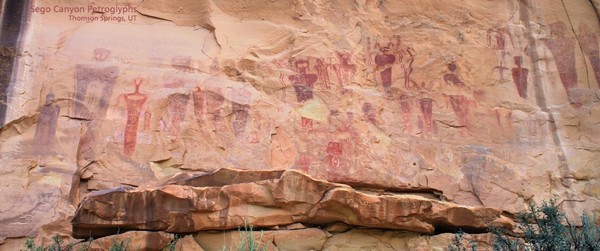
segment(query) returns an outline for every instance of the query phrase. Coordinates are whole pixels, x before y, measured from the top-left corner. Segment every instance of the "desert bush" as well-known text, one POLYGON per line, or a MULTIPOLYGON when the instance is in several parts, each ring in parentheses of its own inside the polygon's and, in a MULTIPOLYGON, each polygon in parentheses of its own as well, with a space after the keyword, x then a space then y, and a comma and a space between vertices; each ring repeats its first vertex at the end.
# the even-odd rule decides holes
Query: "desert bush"
MULTIPOLYGON (((495 239, 492 245, 493 250, 498 251, 574 251, 600 251, 600 227, 595 224, 597 218, 589 215, 585 211, 580 218, 583 225, 579 227, 574 225, 560 209, 556 203, 556 198, 551 200, 542 202, 541 206, 530 204, 527 211, 517 214, 517 227, 521 234, 513 234, 506 229, 500 228, 490 227, 488 231, 495 235, 495 239)), ((463 233, 459 231, 451 244, 448 249, 452 251, 465 251, 468 249, 462 243, 463 233)))

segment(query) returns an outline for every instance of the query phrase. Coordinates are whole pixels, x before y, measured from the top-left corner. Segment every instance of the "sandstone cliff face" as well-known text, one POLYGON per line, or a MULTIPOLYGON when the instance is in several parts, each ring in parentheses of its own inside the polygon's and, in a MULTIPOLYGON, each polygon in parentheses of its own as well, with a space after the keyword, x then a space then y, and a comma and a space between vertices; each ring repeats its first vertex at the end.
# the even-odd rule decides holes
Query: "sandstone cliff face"
MULTIPOLYGON (((0 193, 0 239, 34 236, 40 227, 69 221, 82 199, 91 192, 126 186, 143 188, 130 196, 161 187, 161 180, 179 172, 209 173, 223 167, 251 170, 297 170, 315 178, 348 185, 348 189, 377 189, 390 192, 436 193, 444 203, 491 208, 512 214, 525 208, 527 202, 538 202, 556 195, 567 212, 600 211, 600 139, 600 71, 598 1, 510 1, 366 0, 344 1, 297 0, 256 1, 234 0, 159 0, 94 1, 35 0, 30 5, 51 10, 29 9, 6 100, 4 124, 0 130, 0 177, 3 187, 0 193)), ((187 183, 182 192, 199 193, 198 189, 187 183)), ((345 222, 359 226, 381 227, 366 222, 345 222)), ((201 186, 223 186, 218 178, 201 186)), ((229 227, 240 222, 222 222, 229 227)), ((297 186, 299 192, 310 188, 297 186)))

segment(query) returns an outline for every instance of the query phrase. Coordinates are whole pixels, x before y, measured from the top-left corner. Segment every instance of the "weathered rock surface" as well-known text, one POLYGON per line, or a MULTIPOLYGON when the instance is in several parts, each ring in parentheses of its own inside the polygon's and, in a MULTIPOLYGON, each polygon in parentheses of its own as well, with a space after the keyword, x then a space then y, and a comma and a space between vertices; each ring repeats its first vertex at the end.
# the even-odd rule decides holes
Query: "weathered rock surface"
MULTIPOLYGON (((131 231, 125 233, 106 237, 92 240, 91 242, 88 241, 74 245, 73 250, 79 250, 100 251, 107 250, 112 246, 121 246, 127 250, 154 251, 163 250, 168 244, 172 242, 174 238, 172 234, 161 232, 135 231, 131 231)), ((188 239, 185 243, 189 243, 188 239)))
MULTIPOLYGON (((95 1, 31 0, 23 12, 6 12, 23 14, 21 36, 7 39, 19 43, 0 47, 0 181, 0 240, 35 236, 42 226, 71 218, 82 199, 91 192, 123 186, 146 188, 107 194, 96 198, 110 199, 118 194, 148 203, 153 196, 167 196, 166 188, 189 194, 213 192, 220 196, 215 205, 232 207, 233 211, 210 209, 228 216, 221 224, 231 226, 239 222, 239 212, 253 208, 291 223, 289 212, 278 213, 282 202, 313 210, 314 215, 301 215, 302 219, 332 218, 333 207, 342 207, 348 223, 371 226, 388 225, 402 229, 411 224, 424 233, 442 224, 438 218, 460 225, 458 210, 444 211, 447 202, 434 202, 436 197, 467 207, 484 207, 514 213, 525 209, 528 202, 539 202, 557 195, 560 205, 571 217, 584 211, 600 214, 600 29, 598 0, 553 0, 459 1, 365 0, 343 1, 303 0, 252 1, 244 0, 99 0, 95 1), (180 172, 211 172, 223 167, 254 170, 300 170, 315 178, 350 185, 356 190, 328 183, 326 188, 295 187, 293 191, 312 198, 288 201, 288 192, 269 191, 279 176, 235 185, 223 185, 215 181, 202 181, 222 188, 180 188, 185 184, 157 187, 165 178, 180 172), (354 204, 353 200, 396 204, 405 201, 422 203, 413 212, 432 211, 427 221, 394 221, 383 216, 360 218, 366 212, 382 210, 405 215, 384 205, 354 204), (362 190, 383 190, 393 192, 421 192, 424 197, 376 195, 362 190), (88 7, 109 7, 95 12, 88 7), (328 200, 320 202, 322 189, 328 200), (5 73, 7 64, 15 66, 5 73)), ((212 225, 223 218, 211 216, 212 225)))
POLYGON ((203 232, 194 235, 194 239, 206 250, 237 250, 236 248, 248 243, 250 238, 253 238, 260 247, 266 247, 268 251, 275 250, 287 250, 291 251, 295 250, 299 251, 304 250, 321 250, 328 237, 324 231, 316 228, 306 228, 308 229, 290 230, 264 231, 241 232, 239 231, 228 231, 220 233, 203 232))
MULTIPOLYGON (((454 234, 442 234, 431 236, 423 236, 412 233, 399 232, 395 231, 369 230, 367 229, 355 229, 347 232, 335 235, 328 239, 321 250, 327 251, 350 250, 389 250, 436 251, 448 250, 448 246, 453 243, 454 234)), ((471 243, 476 243, 479 250, 492 250, 491 246, 494 236, 491 234, 479 234, 475 235, 465 235, 463 242, 464 247, 470 247, 471 243)))
POLYGON ((186 178, 177 177, 165 185, 155 188, 128 189, 124 188, 92 192, 83 200, 73 219, 74 236, 82 238, 86 236, 100 236, 115 233, 120 229, 165 231, 173 233, 188 233, 206 230, 222 230, 235 229, 245 224, 249 224, 255 227, 268 227, 295 223, 324 224, 340 222, 355 226, 413 231, 419 233, 433 233, 437 231, 459 228, 472 231, 485 231, 489 224, 510 229, 514 227, 511 220, 501 215, 501 210, 480 207, 474 208, 408 194, 376 193, 356 190, 348 186, 311 178, 305 174, 294 170, 282 171, 250 171, 222 169, 214 173, 186 178))

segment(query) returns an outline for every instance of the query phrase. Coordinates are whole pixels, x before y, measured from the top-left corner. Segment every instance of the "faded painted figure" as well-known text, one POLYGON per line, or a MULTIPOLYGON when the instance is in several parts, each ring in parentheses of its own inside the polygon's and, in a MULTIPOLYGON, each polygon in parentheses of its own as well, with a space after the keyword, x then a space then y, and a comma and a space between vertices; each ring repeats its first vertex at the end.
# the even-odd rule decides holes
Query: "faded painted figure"
POLYGON ((326 89, 330 89, 329 70, 330 66, 331 68, 331 63, 327 64, 323 58, 317 58, 316 61, 316 66, 314 66, 314 67, 317 72, 319 82, 320 82, 324 85, 326 89))
POLYGON ((412 115, 411 100, 407 95, 404 94, 400 96, 400 106, 402 121, 405 128, 404 131, 410 133, 412 130, 412 123, 411 119, 412 115))
POLYGON ((242 88, 238 89, 234 89, 233 93, 238 102, 233 101, 231 102, 233 113, 235 117, 232 123, 233 130, 236 137, 240 137, 244 133, 246 129, 246 125, 249 115, 248 111, 250 106, 251 96, 252 94, 248 91, 242 88))
POLYGON ((214 90, 207 90, 203 91, 204 97, 206 101, 206 112, 208 115, 210 120, 212 120, 216 127, 220 127, 220 123, 222 120, 221 110, 223 109, 225 99, 222 90, 218 88, 214 90))
MULTIPOLYGON (((88 119, 95 118, 94 113, 108 108, 108 102, 114 86, 114 81, 117 77, 118 71, 118 67, 103 67, 105 68, 77 64, 75 74, 76 81, 74 100, 74 117, 90 118, 88 119)), ((93 51, 95 61, 100 62, 106 61, 111 54, 110 50, 103 48, 98 48, 93 51)))
POLYGON ((168 96, 167 105, 167 109, 166 113, 167 118, 162 118, 163 127, 171 134, 179 134, 180 130, 180 125, 184 120, 187 113, 187 105, 189 100, 190 94, 175 93, 168 96))
POLYGON ((430 98, 423 98, 419 100, 420 108, 422 113, 422 117, 421 128, 423 132, 424 135, 427 136, 431 135, 436 132, 435 131, 435 125, 433 119, 433 100, 430 98))
POLYGON ((350 62, 351 58, 351 54, 347 52, 336 51, 336 55, 339 61, 339 64, 334 64, 333 67, 340 86, 344 86, 350 84, 357 70, 356 65, 350 62))
POLYGON ((203 90, 199 87, 195 87, 195 88, 192 92, 194 110, 194 114, 199 124, 200 124, 204 117, 204 95, 203 90))
POLYGON ((143 105, 148 98, 148 94, 143 94, 139 92, 140 87, 144 80, 140 78, 132 80, 135 87, 135 91, 124 96, 127 107, 127 121, 124 136, 124 152, 127 156, 131 156, 135 151, 137 139, 137 134, 140 114, 142 110, 143 105))
MULTIPOLYGON (((296 93, 297 101, 302 103, 309 100, 313 99, 313 88, 314 84, 317 80, 317 75, 306 73, 309 68, 309 60, 300 59, 295 62, 298 74, 290 76, 289 75, 289 79, 292 83, 294 87, 296 93)), ((311 119, 302 117, 301 122, 302 127, 306 129, 312 128, 313 123, 311 119)))
MULTIPOLYGON (((342 148, 342 144, 339 142, 329 142, 329 143, 326 149, 327 156, 326 157, 326 162, 329 168, 332 169, 337 169, 340 165, 340 157, 341 157, 343 153, 342 148)), ((329 170, 332 171, 334 170, 329 170)))
POLYGON ((577 86, 577 73, 575 59, 575 51, 576 39, 573 37, 566 37, 567 30, 567 26, 561 21, 550 24, 550 28, 552 37, 549 39, 543 39, 543 40, 554 56, 554 60, 562 83, 568 96, 569 94, 569 90, 577 86))
MULTIPOLYGON (((74 100, 74 117, 91 119, 86 123, 84 132, 80 139, 77 154, 80 165, 85 165, 95 159, 96 138, 107 112, 110 98, 112 94, 119 72, 119 68, 115 66, 104 67, 100 67, 92 65, 85 65, 77 64, 75 70, 75 76, 76 80, 74 100)), ((108 57, 109 51, 105 49, 98 49, 94 51, 96 61, 103 61, 108 57)))
POLYGON ((55 102, 55 95, 51 92, 46 95, 46 96, 44 105, 40 108, 40 116, 36 127, 36 131, 34 137, 35 144, 34 145, 36 152, 42 151, 52 146, 54 142, 58 118, 60 111, 60 106, 54 104, 55 102))
POLYGON ((112 67, 98 68, 91 66, 81 65, 77 65, 75 76, 77 80, 74 99, 74 116, 76 117, 90 119, 96 119, 98 115, 103 115, 108 107, 108 104, 115 82, 114 82, 119 72, 117 67, 112 67))
POLYGON ((580 26, 579 42, 584 52, 588 58, 592 66, 598 87, 600 88, 600 52, 598 43, 598 39, 594 33, 590 31, 589 27, 584 24, 580 26))
POLYGON ((523 98, 527 98, 527 90, 528 84, 527 80, 529 71, 528 69, 522 67, 522 63, 523 59, 522 56, 515 56, 514 59, 516 67, 512 69, 512 76, 518 92, 519 96, 523 98))
POLYGON ((457 118, 458 125, 457 126, 468 129, 469 127, 468 122, 469 110, 470 106, 473 102, 466 97, 462 95, 448 95, 449 100, 453 110, 454 111, 457 118))
POLYGON ((374 125, 378 125, 377 116, 372 104, 368 102, 365 102, 362 107, 362 109, 365 119, 370 122, 374 125))

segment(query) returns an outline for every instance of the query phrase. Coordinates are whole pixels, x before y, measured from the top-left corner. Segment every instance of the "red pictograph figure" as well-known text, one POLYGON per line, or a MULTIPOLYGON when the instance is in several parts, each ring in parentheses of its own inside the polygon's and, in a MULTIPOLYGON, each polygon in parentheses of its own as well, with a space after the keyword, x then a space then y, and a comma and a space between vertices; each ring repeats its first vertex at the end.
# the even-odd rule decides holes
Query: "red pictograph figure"
POLYGON ((357 70, 356 65, 350 62, 351 58, 351 54, 347 52, 336 51, 336 55, 340 63, 332 65, 340 86, 344 86, 350 84, 357 70))
MULTIPOLYGON (((292 83, 294 87, 296 94, 297 100, 302 103, 308 100, 313 99, 313 94, 312 89, 317 79, 317 75, 306 73, 309 68, 309 60, 300 59, 295 62, 298 74, 290 76, 289 75, 289 79, 292 83)), ((303 128, 308 129, 312 128, 313 122, 310 118, 301 117, 301 124, 303 128)))
POLYGON ((569 90, 577 86, 577 76, 575 58, 575 45, 576 39, 572 37, 566 37, 567 26, 561 21, 550 24, 550 27, 552 38, 543 40, 554 56, 554 60, 562 83, 568 96, 569 94, 569 90))
POLYGON ((204 114, 204 94, 201 88, 197 86, 192 92, 193 103, 194 109, 194 114, 199 123, 203 120, 204 114))
POLYGON ((189 99, 189 94, 176 93, 168 96, 166 114, 169 119, 166 126, 168 131, 173 134, 178 134, 180 131, 180 123, 184 120, 187 113, 187 106, 189 99))
POLYGON ((505 37, 508 36, 513 47, 514 49, 514 43, 512 37, 512 36, 509 31, 505 28, 492 28, 487 30, 487 38, 488 46, 489 46, 497 50, 503 51, 503 53, 506 53, 506 41, 505 37))
POLYGON ((456 62, 452 62, 448 64, 447 67, 450 72, 444 75, 443 78, 446 84, 451 85, 453 85, 459 87, 464 87, 465 85, 456 73, 457 67, 455 63, 456 62))
POLYGON ((326 162, 331 169, 337 169, 340 165, 340 158, 343 154, 342 145, 340 142, 329 142, 329 143, 326 149, 327 156, 326 157, 326 162))
POLYGON ((424 135, 430 135, 434 133, 435 129, 435 127, 432 114, 433 108, 433 100, 430 98, 423 98, 419 100, 419 101, 421 112, 423 117, 422 128, 424 135))
POLYGON ((367 102, 363 104, 362 109, 364 116, 368 121, 375 125, 378 125, 375 112, 371 103, 367 102))
POLYGON ((516 56, 515 55, 514 60, 516 67, 512 69, 512 76, 515 84, 518 91, 519 96, 523 98, 527 98, 527 90, 528 84, 527 80, 529 71, 528 69, 522 67, 522 63, 523 59, 522 56, 516 56))
POLYGON ((392 67, 396 60, 396 56, 393 55, 396 52, 397 48, 400 44, 400 39, 398 36, 396 43, 391 42, 386 46, 381 46, 377 42, 374 48, 379 49, 380 53, 375 56, 376 72, 380 72, 381 81, 385 91, 388 92, 390 91, 392 80, 392 67))
POLYGON ((401 60, 402 62, 401 67, 403 68, 404 74, 404 84, 406 89, 410 89, 410 83, 411 81, 410 76, 413 70, 412 64, 413 65, 415 59, 414 55, 415 51, 411 47, 407 47, 406 50, 401 52, 402 53, 400 61, 401 60))
POLYGON ((236 90, 234 90, 234 94, 239 101, 240 102, 233 102, 231 103, 234 116, 235 116, 234 120, 232 124, 234 133, 237 137, 241 136, 244 132, 246 128, 246 125, 249 115, 248 111, 252 93, 242 88, 236 90))
POLYGON ((308 74, 307 71, 309 68, 309 61, 302 59, 296 61, 295 64, 298 74, 289 76, 289 79, 293 84, 296 94, 298 102, 304 102, 313 98, 313 94, 312 90, 315 83, 317 79, 317 75, 313 74, 308 74))
POLYGON ((411 121, 412 111, 411 106, 411 102, 410 98, 406 95, 405 96, 404 94, 400 96, 400 110, 402 115, 402 121, 406 129, 409 133, 412 129, 411 121))
POLYGON ((143 105, 148 98, 148 94, 143 94, 139 92, 140 87, 144 80, 140 78, 132 80, 135 87, 135 92, 127 94, 124 96, 127 108, 127 119, 125 131, 124 136, 124 152, 127 156, 131 156, 135 151, 136 144, 137 138, 137 133, 139 118, 143 105))
POLYGON ((38 152, 45 150, 52 146, 54 142, 58 118, 60 111, 60 106, 54 104, 55 100, 55 95, 51 92, 46 95, 46 96, 44 105, 40 108, 40 114, 39 119, 36 126, 36 131, 34 137, 35 142, 34 147, 38 152))
POLYGON ((449 100, 453 110, 455 113, 458 119, 458 126, 465 127, 469 128, 468 127, 468 121, 469 107, 471 103, 471 101, 466 97, 462 95, 448 95, 449 100))
POLYGON ((600 58, 598 40, 597 36, 592 32, 591 33, 590 29, 584 24, 580 26, 579 42, 584 52, 588 58, 592 66, 598 87, 600 88, 600 58))
POLYGON ((500 81, 504 82, 504 72, 510 70, 505 65, 504 60, 505 56, 509 54, 507 48, 506 37, 510 38, 510 44, 514 49, 514 43, 512 37, 508 29, 504 28, 492 28, 487 30, 487 40, 488 46, 498 51, 499 55, 499 60, 500 66, 493 67, 493 70, 498 70, 500 77, 500 81))
POLYGON ((331 68, 331 63, 327 64, 323 58, 317 58, 316 61, 316 66, 314 66, 315 70, 317 71, 318 81, 322 83, 328 89, 330 89, 329 70, 330 66, 331 68))

